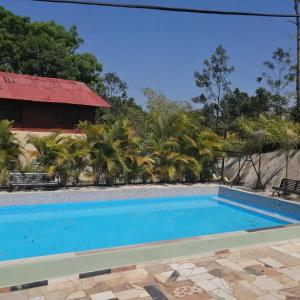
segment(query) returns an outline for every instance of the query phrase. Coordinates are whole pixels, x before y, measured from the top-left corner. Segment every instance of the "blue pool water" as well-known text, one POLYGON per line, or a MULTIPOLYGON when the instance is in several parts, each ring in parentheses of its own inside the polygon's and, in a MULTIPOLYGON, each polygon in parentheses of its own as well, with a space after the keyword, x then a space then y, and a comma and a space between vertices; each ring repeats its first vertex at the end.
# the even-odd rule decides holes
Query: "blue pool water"
POLYGON ((193 196, 136 200, 124 200, 42 205, 0 207, 0 260, 5 260, 62 253, 120 246, 198 236, 266 227, 287 224, 287 222, 250 211, 216 200, 217 195, 193 196))

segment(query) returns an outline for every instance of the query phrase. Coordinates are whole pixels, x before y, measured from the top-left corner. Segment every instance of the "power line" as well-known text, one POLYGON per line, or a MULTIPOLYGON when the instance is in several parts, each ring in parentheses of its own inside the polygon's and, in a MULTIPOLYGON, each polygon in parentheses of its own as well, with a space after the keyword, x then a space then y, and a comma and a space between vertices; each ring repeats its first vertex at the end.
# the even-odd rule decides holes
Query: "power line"
POLYGON ((70 0, 32 0, 30 1, 52 3, 67 4, 86 5, 93 6, 110 7, 119 8, 134 9, 151 10, 171 12, 186 13, 202 14, 215 15, 227 15, 238 16, 261 17, 286 18, 293 18, 300 17, 300 15, 288 14, 269 13, 253 12, 230 11, 198 9, 188 8, 173 7, 165 6, 149 5, 121 3, 104 2, 92 1, 70 0))

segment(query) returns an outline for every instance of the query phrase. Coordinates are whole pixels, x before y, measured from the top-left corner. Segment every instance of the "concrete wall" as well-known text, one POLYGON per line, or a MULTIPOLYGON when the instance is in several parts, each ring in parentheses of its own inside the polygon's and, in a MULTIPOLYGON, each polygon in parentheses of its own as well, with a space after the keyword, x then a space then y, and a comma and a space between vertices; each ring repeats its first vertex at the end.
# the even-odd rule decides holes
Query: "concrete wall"
MULTIPOLYGON (((272 186, 276 186, 280 184, 281 179, 285 177, 285 155, 280 151, 271 152, 262 154, 262 181, 263 185, 266 181, 270 182, 267 187, 269 190, 272 186)), ((293 179, 300 180, 300 151, 295 151, 291 152, 289 159, 289 165, 288 178, 293 179)), ((246 186, 252 186, 256 184, 257 177, 254 168, 250 162, 246 162, 241 174, 246 186)), ((238 159, 234 158, 227 158, 225 162, 225 175, 229 180, 233 179, 237 175, 238 169, 238 159)), ((257 168, 258 166, 258 155, 253 155, 252 158, 257 168)), ((241 163, 243 162, 244 158, 242 158, 241 163)))

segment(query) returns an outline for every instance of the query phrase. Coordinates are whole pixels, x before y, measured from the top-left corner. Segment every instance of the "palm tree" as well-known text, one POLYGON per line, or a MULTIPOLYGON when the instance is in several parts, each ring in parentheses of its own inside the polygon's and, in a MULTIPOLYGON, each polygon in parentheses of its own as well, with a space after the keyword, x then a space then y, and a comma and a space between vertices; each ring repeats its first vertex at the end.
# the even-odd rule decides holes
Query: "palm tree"
POLYGON ((62 185, 66 184, 68 177, 68 167, 66 161, 70 156, 68 149, 64 144, 65 136, 57 132, 47 135, 48 136, 29 135, 27 139, 27 144, 30 144, 36 149, 30 153, 33 160, 33 165, 34 169, 41 172, 45 172, 52 176, 56 176, 61 184, 62 185))
POLYGON ((187 149, 195 144, 195 142, 191 136, 194 126, 188 116, 182 113, 176 113, 170 116, 158 115, 157 112, 155 116, 150 115, 147 125, 147 148, 152 158, 154 159, 156 167, 156 172, 160 180, 164 182, 180 180, 185 180, 191 177, 197 177, 201 170, 201 163, 194 157, 187 153, 187 149))
POLYGON ((20 157, 22 153, 20 143, 11 130, 12 122, 3 119, 0 123, 0 184, 6 183, 8 176, 10 171, 14 171, 16 169, 20 167, 20 157))
POLYGON ((86 122, 81 122, 78 127, 84 132, 85 136, 83 139, 84 148, 88 149, 90 163, 95 180, 95 184, 99 184, 101 177, 104 176, 106 184, 112 184, 115 178, 122 177, 129 171, 126 165, 124 156, 122 154, 122 146, 123 141, 118 138, 119 131, 114 127, 108 127, 107 125, 101 124, 93 125, 86 122))
POLYGON ((58 156, 57 161, 61 167, 64 171, 65 176, 65 180, 70 179, 78 186, 79 179, 80 175, 84 172, 89 164, 88 154, 89 155, 88 149, 84 145, 82 136, 74 137, 70 136, 66 136, 62 141, 62 145, 67 151, 60 152, 58 156))

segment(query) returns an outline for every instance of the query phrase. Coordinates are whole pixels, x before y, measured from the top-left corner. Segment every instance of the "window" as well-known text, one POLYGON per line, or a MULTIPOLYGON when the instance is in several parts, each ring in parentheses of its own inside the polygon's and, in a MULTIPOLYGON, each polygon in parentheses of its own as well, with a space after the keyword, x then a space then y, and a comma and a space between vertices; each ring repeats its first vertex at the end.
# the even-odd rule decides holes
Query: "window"
POLYGON ((0 103, 0 120, 6 119, 12 121, 18 122, 22 122, 22 105, 18 103, 0 103))
POLYGON ((56 122, 57 124, 68 125, 75 125, 79 123, 79 111, 75 108, 60 108, 62 109, 58 109, 56 113, 56 122))

